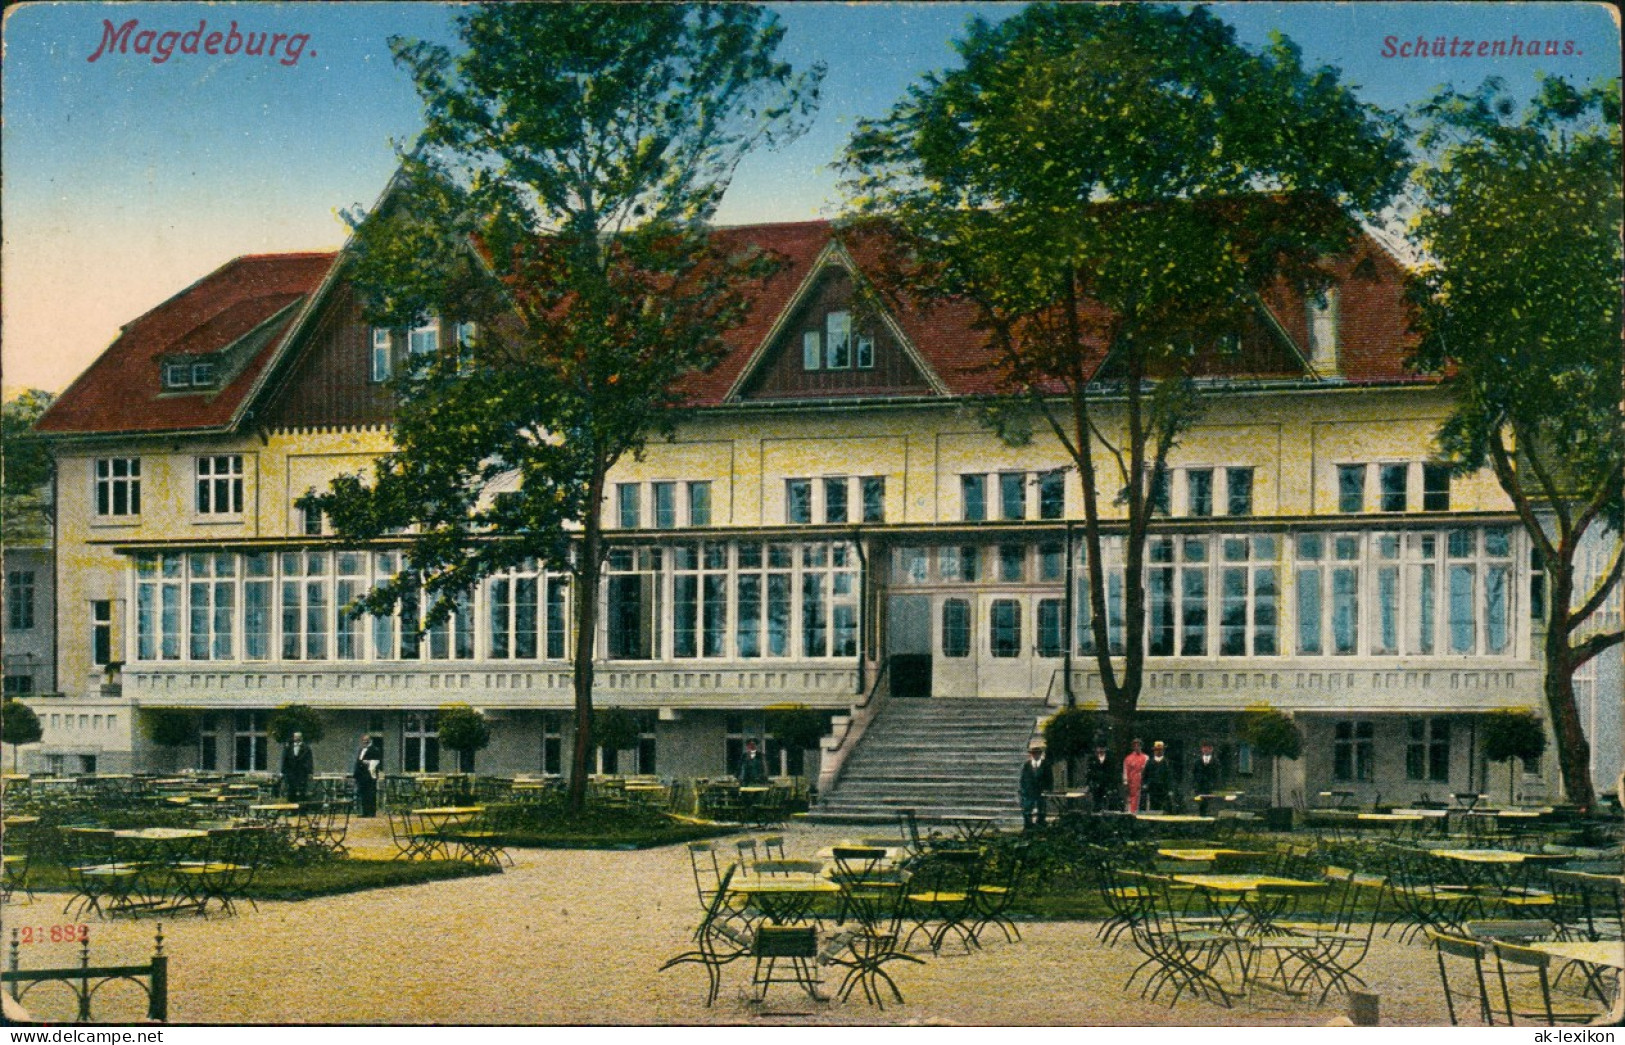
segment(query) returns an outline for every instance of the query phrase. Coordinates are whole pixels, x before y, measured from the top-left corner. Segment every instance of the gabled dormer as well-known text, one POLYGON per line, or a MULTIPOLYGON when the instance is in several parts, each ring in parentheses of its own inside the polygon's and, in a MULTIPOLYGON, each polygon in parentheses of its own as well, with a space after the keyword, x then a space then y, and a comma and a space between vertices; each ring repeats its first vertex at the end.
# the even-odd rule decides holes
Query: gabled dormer
POLYGON ((943 392, 941 385, 876 296, 865 291, 850 257, 836 244, 828 246, 752 358, 728 397, 733 400, 812 399, 846 397, 926 396, 943 392))

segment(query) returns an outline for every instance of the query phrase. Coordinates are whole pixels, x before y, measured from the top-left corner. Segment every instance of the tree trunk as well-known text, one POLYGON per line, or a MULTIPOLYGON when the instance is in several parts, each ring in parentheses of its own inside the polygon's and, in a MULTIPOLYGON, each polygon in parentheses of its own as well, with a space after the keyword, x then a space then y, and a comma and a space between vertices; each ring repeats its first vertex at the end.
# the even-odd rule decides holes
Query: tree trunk
POLYGON ((1584 810, 1590 810, 1596 803, 1590 773, 1590 747, 1576 706, 1567 627, 1559 627, 1560 614, 1554 611, 1552 624, 1546 637, 1546 674, 1544 685, 1547 707, 1552 717, 1560 774, 1567 801, 1584 810))
POLYGON ((568 807, 573 813, 585 809, 591 754, 592 700, 596 622, 602 558, 602 498, 607 468, 597 468, 589 484, 589 510, 586 514, 579 560, 575 571, 576 587, 575 595, 577 628, 573 669, 575 729, 568 794, 568 807))

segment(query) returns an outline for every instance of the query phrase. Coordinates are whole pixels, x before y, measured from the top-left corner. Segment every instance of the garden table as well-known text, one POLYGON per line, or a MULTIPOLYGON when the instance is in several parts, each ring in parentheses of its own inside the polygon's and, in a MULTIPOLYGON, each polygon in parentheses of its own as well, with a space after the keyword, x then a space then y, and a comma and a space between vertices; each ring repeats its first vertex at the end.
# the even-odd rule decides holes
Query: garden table
POLYGON ((951 821, 962 840, 971 843, 975 843, 997 831, 998 818, 984 815, 963 815, 952 817, 951 821))
POLYGON ((1196 863, 1210 863, 1218 859, 1220 855, 1263 858, 1272 855, 1261 852, 1216 847, 1202 848, 1179 848, 1171 847, 1157 849, 1158 855, 1173 860, 1196 863))
POLYGON ((1337 809, 1344 809, 1354 803, 1356 798, 1356 792, 1349 790, 1327 790, 1318 793, 1318 797, 1331 803, 1331 807, 1337 809))
POLYGON ((1283 898, 1296 894, 1314 893, 1328 888, 1326 883, 1266 875, 1248 874, 1190 874, 1173 876, 1173 881, 1194 887, 1207 898, 1211 912, 1222 921, 1226 930, 1240 935, 1244 929, 1250 928, 1257 934, 1278 932, 1274 924, 1290 912, 1290 904, 1284 903, 1283 898), (1260 893, 1261 887, 1270 887, 1264 892, 1260 893), (1241 924, 1244 915, 1247 924, 1241 924))
MULTIPOLYGON (((155 911, 162 910, 165 902, 175 900, 179 894, 175 886, 173 870, 177 864, 189 858, 198 844, 209 836, 205 830, 164 827, 146 828, 118 830, 113 833, 118 862, 138 866, 140 870, 134 890, 143 897, 142 907, 155 911)), ((138 906, 131 904, 125 910, 138 906)))
POLYGON ((484 806, 444 806, 413 810, 412 814, 422 822, 426 838, 425 853, 431 857, 437 852, 444 858, 450 858, 450 852, 443 834, 447 828, 484 812, 484 806))
POLYGON ((807 874, 765 876, 737 876, 729 883, 729 893, 745 897, 761 910, 772 924, 782 925, 805 920, 820 899, 840 894, 839 884, 819 875, 807 874))

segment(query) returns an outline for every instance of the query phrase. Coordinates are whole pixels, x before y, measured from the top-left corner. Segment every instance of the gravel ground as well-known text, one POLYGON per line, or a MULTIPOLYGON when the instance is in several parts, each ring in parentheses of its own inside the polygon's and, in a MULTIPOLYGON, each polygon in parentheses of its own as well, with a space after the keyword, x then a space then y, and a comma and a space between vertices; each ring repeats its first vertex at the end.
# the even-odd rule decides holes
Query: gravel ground
MULTIPOLYGON (((1321 1026, 1342 1017, 1346 1003, 1336 997, 1324 1008, 1256 991, 1230 1009, 1197 999, 1152 1004, 1121 987, 1139 957, 1127 940, 1109 948, 1095 940, 1096 923, 1024 924, 1022 943, 1010 944, 993 931, 980 952, 929 957, 926 966, 892 965, 907 1004, 878 1010, 861 1001, 814 1003, 789 986, 775 986, 765 1005, 746 1001, 749 962, 728 966, 718 1004, 704 1006, 705 972, 693 964, 657 974, 660 962, 686 949, 699 912, 685 849, 676 847, 634 852, 515 850, 515 865, 503 875, 373 891, 301 902, 264 902, 234 918, 181 916, 163 925, 171 971, 170 1020, 190 1024, 315 1023, 414 1024, 754 1024, 1162 1026, 1321 1026)), ((1419 945, 1403 946, 1379 937, 1361 971, 1380 1000, 1385 1025, 1430 1026, 1448 1023, 1430 951, 1419 945)), ((92 960, 140 962, 152 952, 152 919, 91 921, 92 960)), ((0 909, 6 927, 63 925, 62 895, 44 895, 0 909)), ((851 830, 798 824, 786 833, 789 855, 809 855, 851 830)), ((25 968, 74 964, 77 946, 45 943, 21 948, 25 968)), ((114 985, 98 1001, 98 1018, 124 1019, 141 1011, 132 987, 114 985)), ((351 829, 362 850, 383 855, 387 841, 381 821, 351 829)), ((45 997, 43 986, 26 1000, 38 1015, 51 1015, 63 999, 45 997)))

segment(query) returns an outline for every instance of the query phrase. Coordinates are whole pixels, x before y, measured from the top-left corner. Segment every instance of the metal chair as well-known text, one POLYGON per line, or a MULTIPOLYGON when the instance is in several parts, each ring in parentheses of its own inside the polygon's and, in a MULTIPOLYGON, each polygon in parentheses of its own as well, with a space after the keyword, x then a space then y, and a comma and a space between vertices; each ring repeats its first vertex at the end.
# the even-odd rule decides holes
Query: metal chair
POLYGON ((1500 1007, 1497 1011, 1509 1025, 1537 1025, 1546 1026, 1587 1024, 1602 1016, 1606 1010, 1602 1005, 1584 997, 1554 994, 1548 970, 1555 957, 1545 952, 1500 940, 1490 942, 1497 960, 1500 1007))
POLYGON ((887 867, 885 849, 872 847, 836 847, 833 852, 836 865, 834 878, 841 887, 840 920, 843 926, 849 918, 854 926, 835 935, 822 958, 830 963, 848 970, 836 993, 841 1000, 849 998, 853 990, 862 986, 866 1000, 883 1009, 883 987, 887 988, 898 1003, 904 1001, 899 988, 885 967, 896 960, 923 965, 924 961, 900 948, 908 873, 887 867))
POLYGON ((115 851, 113 829, 82 827, 65 827, 63 833, 72 892, 62 912, 66 913, 77 905, 76 917, 94 909, 100 916, 108 916, 132 909, 132 897, 143 869, 139 863, 119 861, 115 851))
POLYGON ((1488 948, 1485 944, 1463 937, 1440 932, 1430 926, 1423 930, 1434 949, 1441 982, 1452 1026, 1462 1026, 1470 1008, 1476 1008, 1480 1025, 1493 1026, 1494 1022, 1483 967, 1488 948), (1451 971, 1451 965, 1461 966, 1453 977, 1451 971), (1464 987, 1462 981, 1470 970, 1470 979, 1464 987))
POLYGON ((732 925, 727 900, 728 889, 738 867, 731 864, 719 877, 703 919, 693 935, 698 947, 673 957, 659 967, 662 972, 681 964, 699 964, 705 969, 708 976, 707 1007, 714 1003, 719 994, 722 967, 751 954, 752 937, 732 925))

